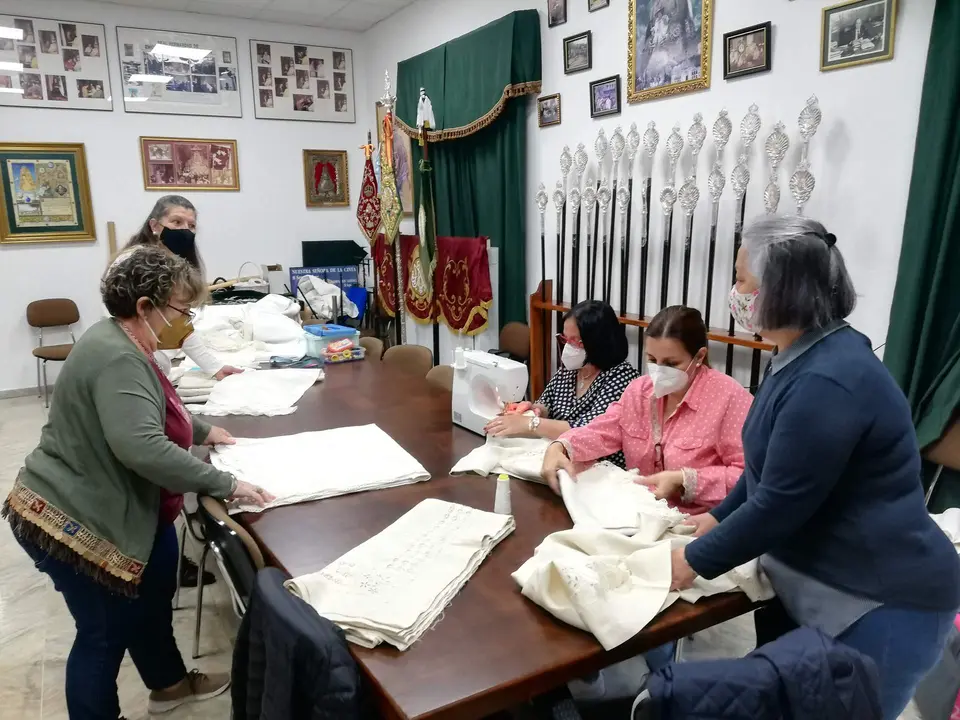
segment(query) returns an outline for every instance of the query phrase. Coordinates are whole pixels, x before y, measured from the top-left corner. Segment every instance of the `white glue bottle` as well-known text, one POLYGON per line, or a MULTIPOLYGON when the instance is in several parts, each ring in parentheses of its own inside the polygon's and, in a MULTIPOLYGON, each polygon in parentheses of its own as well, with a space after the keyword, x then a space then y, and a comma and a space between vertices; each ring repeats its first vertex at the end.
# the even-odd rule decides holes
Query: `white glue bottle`
POLYGON ((500 474, 496 482, 496 492, 495 497, 494 512, 498 514, 512 515, 510 477, 506 474, 500 474))

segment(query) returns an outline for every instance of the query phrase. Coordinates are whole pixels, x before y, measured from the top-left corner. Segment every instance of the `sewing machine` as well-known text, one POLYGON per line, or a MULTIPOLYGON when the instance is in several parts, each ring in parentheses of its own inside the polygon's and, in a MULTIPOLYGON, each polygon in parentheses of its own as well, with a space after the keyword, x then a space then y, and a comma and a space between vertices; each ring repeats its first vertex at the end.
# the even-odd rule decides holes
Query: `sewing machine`
POLYGON ((528 382, 528 370, 525 365, 507 358, 476 350, 466 350, 458 348, 455 353, 452 412, 453 423, 478 434, 483 434, 483 429, 490 420, 501 413, 506 403, 522 401, 528 382))

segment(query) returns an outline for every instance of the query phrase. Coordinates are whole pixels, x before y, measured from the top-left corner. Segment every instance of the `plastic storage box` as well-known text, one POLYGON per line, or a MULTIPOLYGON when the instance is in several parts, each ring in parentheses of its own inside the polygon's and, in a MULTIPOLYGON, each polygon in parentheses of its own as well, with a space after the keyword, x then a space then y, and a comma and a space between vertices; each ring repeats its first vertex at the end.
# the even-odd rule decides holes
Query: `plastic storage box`
POLYGON ((359 346, 360 334, 357 329, 333 324, 320 324, 304 326, 305 335, 307 343, 307 354, 313 357, 322 357, 328 345, 333 342, 344 339, 349 339, 355 347, 359 346))

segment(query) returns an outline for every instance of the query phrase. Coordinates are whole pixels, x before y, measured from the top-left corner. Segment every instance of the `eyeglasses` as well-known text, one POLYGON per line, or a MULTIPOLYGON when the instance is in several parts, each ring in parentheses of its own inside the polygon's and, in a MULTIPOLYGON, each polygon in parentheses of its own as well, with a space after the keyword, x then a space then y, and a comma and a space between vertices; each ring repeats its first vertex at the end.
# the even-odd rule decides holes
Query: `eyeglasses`
POLYGON ((556 340, 559 348, 563 348, 567 344, 571 345, 578 348, 583 348, 582 340, 576 339, 567 338, 563 333, 556 333, 556 340))
POLYGON ((167 307, 168 307, 176 311, 191 321, 196 319, 196 312, 193 310, 188 308, 186 309, 179 308, 173 305, 168 303, 167 307))

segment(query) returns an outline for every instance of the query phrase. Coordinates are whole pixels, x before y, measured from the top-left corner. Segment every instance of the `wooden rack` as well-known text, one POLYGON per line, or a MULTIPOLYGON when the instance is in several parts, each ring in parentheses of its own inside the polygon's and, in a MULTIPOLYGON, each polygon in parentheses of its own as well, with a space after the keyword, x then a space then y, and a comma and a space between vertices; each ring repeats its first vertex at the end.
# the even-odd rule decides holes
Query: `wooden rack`
MULTIPOLYGON (((548 378, 544 377, 544 369, 552 367, 552 353, 554 334, 552 330, 553 314, 568 312, 571 308, 566 304, 557 304, 553 299, 553 280, 545 280, 530 297, 530 381, 531 397, 535 399, 541 394, 548 378)), ((735 333, 732 337, 726 330, 717 328, 708 328, 708 341, 741 347, 753 350, 774 351, 774 345, 756 339, 753 335, 745 333, 735 333)), ((619 317, 620 322, 629 326, 646 328, 653 316, 642 316, 629 313, 619 317)))

